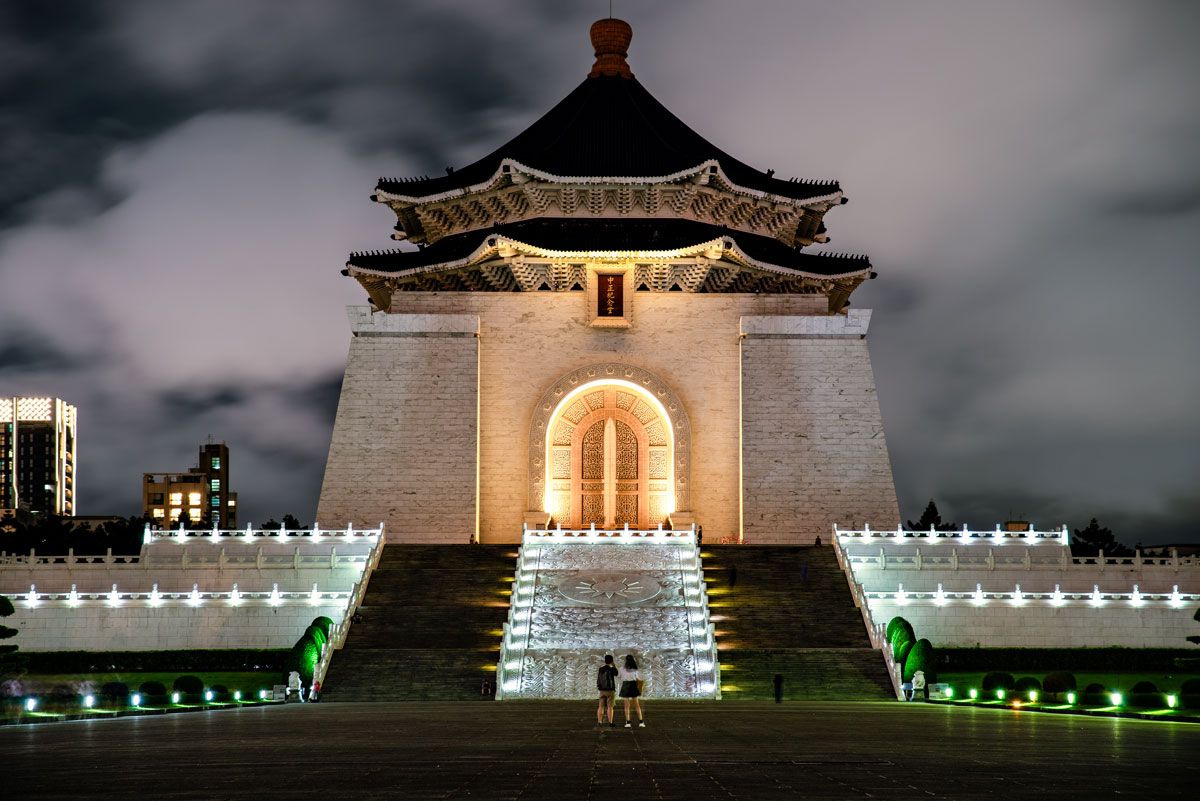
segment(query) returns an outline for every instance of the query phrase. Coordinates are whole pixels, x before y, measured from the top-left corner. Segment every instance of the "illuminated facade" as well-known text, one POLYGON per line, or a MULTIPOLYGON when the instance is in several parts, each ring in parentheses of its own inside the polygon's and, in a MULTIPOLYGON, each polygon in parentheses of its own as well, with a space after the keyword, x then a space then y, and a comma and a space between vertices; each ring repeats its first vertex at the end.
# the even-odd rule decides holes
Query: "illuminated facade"
POLYGON ((0 397, 0 512, 18 510, 71 516, 76 513, 76 460, 77 414, 76 408, 60 399, 48 397, 0 397))
POLYGON ((143 473, 143 515, 156 527, 177 527, 181 521, 188 527, 216 527, 224 529, 238 529, 237 494, 229 490, 229 448, 223 443, 209 443, 201 446, 197 466, 184 473, 143 473))
POLYGON ((848 309, 851 292, 875 274, 865 256, 813 255, 802 249, 828 241, 824 215, 846 201, 838 183, 781 179, 730 156, 689 128, 643 88, 625 60, 632 31, 626 23, 609 19, 592 26, 595 66, 580 86, 529 128, 479 161, 438 177, 380 181, 372 197, 397 217, 392 236, 419 248, 352 255, 343 272, 363 285, 371 305, 348 309, 353 336, 317 516, 330 524, 387 522, 388 539, 403 542, 517 542, 523 525, 606 528, 701 524, 709 537, 800 544, 827 533, 834 522, 895 526, 898 510, 867 346, 870 311, 848 309))

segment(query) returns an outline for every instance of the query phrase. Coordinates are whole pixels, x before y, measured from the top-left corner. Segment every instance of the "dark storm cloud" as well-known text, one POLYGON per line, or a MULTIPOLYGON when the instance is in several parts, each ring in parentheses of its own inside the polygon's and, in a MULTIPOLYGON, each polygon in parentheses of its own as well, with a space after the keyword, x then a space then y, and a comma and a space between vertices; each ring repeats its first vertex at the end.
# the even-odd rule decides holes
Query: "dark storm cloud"
MULTIPOLYGON (((880 276, 854 293, 855 308, 875 308, 870 342, 903 517, 915 519, 932 495, 947 518, 983 527, 1017 513, 1040 524, 1082 526, 1094 515, 1129 543, 1180 539, 1199 514, 1194 488, 1200 485, 1200 371, 1193 369, 1200 319, 1191 309, 1200 291, 1200 106, 1193 79, 1200 71, 1200 5, 1190 2, 1031 2, 666 2, 616 6, 635 29, 629 60, 641 82, 689 125, 735 156, 786 175, 839 178, 853 202, 827 216, 834 249, 868 253, 880 276)), ((231 443, 234 479, 247 519, 313 514, 349 335, 339 306, 362 302, 361 289, 337 274, 348 250, 389 247, 392 219, 364 200, 377 176, 433 174, 480 157, 531 122, 579 83, 591 62, 586 29, 607 3, 437 1, 415 2, 131 2, 0 5, 0 323, 24 336, 0 338, 11 363, 3 390, 56 392, 80 407, 83 511, 133 511, 142 471, 186 469, 208 435, 231 443)))
POLYGON ((248 392, 245 388, 228 387, 203 387, 173 390, 163 394, 160 401, 162 415, 166 420, 189 418, 218 411, 223 408, 242 403, 248 398, 248 392))
POLYGON ((37 337, 33 332, 22 330, 14 330, 0 333, 0 376, 36 373, 42 371, 70 371, 78 368, 84 364, 84 359, 37 337))

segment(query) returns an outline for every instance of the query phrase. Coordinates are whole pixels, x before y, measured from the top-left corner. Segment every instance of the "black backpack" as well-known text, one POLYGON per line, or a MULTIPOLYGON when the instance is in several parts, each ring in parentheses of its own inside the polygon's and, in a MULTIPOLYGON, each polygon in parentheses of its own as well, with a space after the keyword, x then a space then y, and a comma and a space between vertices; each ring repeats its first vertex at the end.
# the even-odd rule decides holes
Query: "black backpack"
POLYGON ((615 690, 615 684, 613 676, 616 672, 615 668, 608 665, 604 665, 599 670, 597 681, 597 688, 600 690, 615 690))

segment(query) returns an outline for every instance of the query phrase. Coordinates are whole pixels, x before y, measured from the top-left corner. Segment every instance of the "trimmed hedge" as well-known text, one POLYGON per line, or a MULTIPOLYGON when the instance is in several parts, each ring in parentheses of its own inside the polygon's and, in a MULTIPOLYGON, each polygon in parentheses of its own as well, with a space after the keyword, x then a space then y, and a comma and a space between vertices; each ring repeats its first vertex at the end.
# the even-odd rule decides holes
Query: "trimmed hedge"
POLYGON ((1060 694, 1076 690, 1077 686, 1077 682, 1075 676, 1071 673, 1059 671, 1050 673, 1046 675, 1043 683, 1043 688, 1046 693, 1053 694, 1060 694))
POLYGON ((936 655, 934 647, 928 639, 922 638, 916 642, 908 653, 904 663, 903 674, 903 681, 909 682, 917 670, 923 671, 927 685, 936 682, 936 655))
POLYGON ((308 638, 313 640, 318 646, 323 647, 327 641, 327 633, 315 625, 309 625, 306 629, 302 638, 308 638))
POLYGON ((130 693, 128 685, 123 682, 110 682, 103 685, 100 689, 99 694, 108 698, 119 699, 128 697, 130 693))
POLYGON ((894 647, 893 653, 896 663, 903 666, 908 655, 915 643, 911 639, 903 642, 898 646, 894 647))
POLYGON ((1180 669, 1177 659, 1196 658, 1196 650, 1184 648, 1177 649, 1163 648, 1141 649, 1115 647, 1109 648, 1052 649, 1038 648, 937 648, 939 668, 946 671, 961 672, 984 672, 994 670, 1025 673, 1044 673, 1053 671, 1106 673, 1113 672, 1173 673, 1180 669))
POLYGON ((285 679, 293 670, 298 672, 305 685, 311 683, 314 671, 320 658, 320 649, 310 637, 304 636, 298 641, 288 653, 283 670, 285 679))
POLYGON ((198 695, 204 692, 204 683, 198 676, 190 675, 183 675, 175 679, 173 683, 173 690, 188 695, 198 695))
POLYGON ((165 697, 167 694, 167 689, 161 682, 155 681, 143 682, 139 687, 139 691, 143 696, 152 697, 165 697))
POLYGON ((1035 691, 1040 693, 1042 690, 1042 684, 1037 678, 1026 676, 1017 680, 1014 688, 1016 692, 1026 697, 1030 691, 1035 691))
POLYGON ((886 630, 887 641, 895 648, 901 643, 905 641, 916 641, 915 633, 913 627, 907 620, 900 616, 896 616, 891 619, 888 624, 886 630))
POLYGON ((30 652, 27 667, 32 674, 72 674, 106 672, 166 672, 189 671, 206 672, 263 670, 277 672, 282 669, 287 650, 228 649, 218 650, 126 651, 102 652, 76 651, 30 652))
POLYGON ((1016 685, 1015 679, 1011 674, 1003 672, 991 672, 984 676, 981 683, 981 689, 985 692, 990 692, 1000 689, 1011 691, 1015 689, 1016 685))
POLYGON ((333 620, 327 616, 319 616, 312 621, 311 625, 321 629, 328 641, 330 628, 333 626, 333 620))

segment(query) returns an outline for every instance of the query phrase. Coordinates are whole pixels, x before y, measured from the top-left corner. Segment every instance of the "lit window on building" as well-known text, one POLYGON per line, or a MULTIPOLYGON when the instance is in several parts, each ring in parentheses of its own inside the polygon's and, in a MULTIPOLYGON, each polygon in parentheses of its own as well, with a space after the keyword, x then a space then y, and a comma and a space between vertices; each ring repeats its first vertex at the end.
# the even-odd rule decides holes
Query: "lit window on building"
POLYGON ((182 509, 174 507, 170 509, 170 520, 173 522, 177 521, 180 517, 182 509))
POLYGON ((213 456, 215 457, 211 457, 211 469, 216 470, 220 470, 220 457, 213 456))
POLYGON ((193 509, 189 509, 189 517, 192 522, 197 522, 202 518, 202 513, 200 509, 196 508, 191 508, 193 509))
POLYGON ((220 507, 220 499, 218 495, 214 495, 210 497, 210 506, 215 507, 220 507))
POLYGON ((220 479, 212 479, 210 482, 210 491, 215 492, 220 492, 220 479))
POLYGON ((220 514, 219 510, 212 512, 212 520, 216 523, 220 521, 220 514))
POLYGON ((201 504, 201 493, 197 492, 192 492, 194 493, 189 493, 189 505, 193 506, 197 506, 201 504))
POLYGON ((161 519, 165 516, 165 512, 163 508, 152 508, 152 514, 153 518, 157 519, 161 519))
POLYGON ((170 505, 182 505, 182 492, 176 492, 174 493, 170 493, 170 505))
POLYGON ((227 506, 231 508, 236 506, 236 500, 230 499, 228 502, 227 506))

